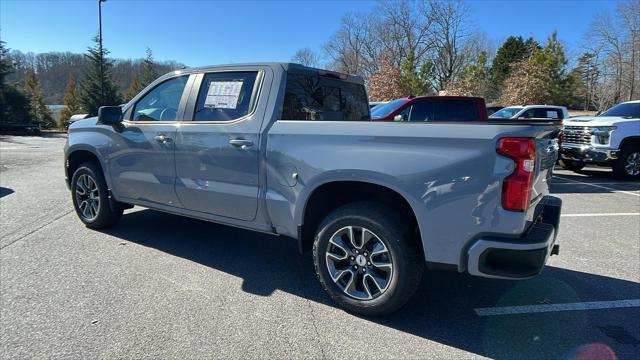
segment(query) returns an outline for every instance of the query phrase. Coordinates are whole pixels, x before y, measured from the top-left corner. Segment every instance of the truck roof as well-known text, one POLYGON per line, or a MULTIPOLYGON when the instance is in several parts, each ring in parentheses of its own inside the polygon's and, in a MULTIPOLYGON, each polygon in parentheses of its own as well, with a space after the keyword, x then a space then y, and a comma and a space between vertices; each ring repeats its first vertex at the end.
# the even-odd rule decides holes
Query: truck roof
POLYGON ((358 75, 342 73, 334 71, 306 66, 298 63, 286 62, 252 62, 248 63, 238 63, 228 64, 210 65, 183 69, 187 71, 191 70, 194 71, 206 71, 215 70, 221 68, 252 66, 282 67, 287 72, 292 71, 290 70, 305 72, 315 72, 313 73, 324 72, 339 75, 345 75, 349 81, 365 81, 362 77, 358 75))

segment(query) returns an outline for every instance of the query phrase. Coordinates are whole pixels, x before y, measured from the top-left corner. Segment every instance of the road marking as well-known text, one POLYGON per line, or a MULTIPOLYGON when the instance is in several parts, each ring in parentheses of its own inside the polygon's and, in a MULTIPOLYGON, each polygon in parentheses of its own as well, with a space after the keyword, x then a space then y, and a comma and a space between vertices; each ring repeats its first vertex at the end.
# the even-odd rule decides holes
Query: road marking
POLYGON ((620 190, 605 186, 592 184, 562 177, 563 176, 557 176, 555 177, 564 180, 582 184, 594 187, 605 189, 611 191, 611 192, 622 193, 626 194, 640 197, 640 193, 635 193, 627 191, 620 190))
MULTIPOLYGON (((598 185, 636 185, 640 186, 640 183, 634 182, 592 182, 587 184, 598 185)), ((567 185, 578 186, 583 184, 571 183, 566 183, 560 182, 553 181, 549 182, 552 184, 563 185, 567 185)))
POLYGON ((640 213, 585 213, 583 214, 561 214, 561 217, 586 217, 611 216, 640 216, 640 213))
POLYGON ((628 300, 606 301, 573 303, 555 304, 528 305, 520 306, 495 307, 479 308, 474 309, 478 316, 514 315, 517 314, 542 313, 551 312, 588 310, 609 309, 619 308, 640 307, 640 299, 630 299, 628 300))

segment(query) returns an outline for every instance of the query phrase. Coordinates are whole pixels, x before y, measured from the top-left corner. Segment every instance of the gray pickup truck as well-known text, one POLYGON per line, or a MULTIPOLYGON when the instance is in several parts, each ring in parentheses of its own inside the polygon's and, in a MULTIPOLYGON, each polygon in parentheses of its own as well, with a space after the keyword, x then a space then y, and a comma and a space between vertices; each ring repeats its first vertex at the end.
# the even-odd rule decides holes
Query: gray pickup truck
POLYGON ((284 63, 261 63, 208 67, 176 71, 162 76, 122 107, 101 107, 98 116, 71 124, 65 149, 65 173, 79 220, 92 229, 115 225, 125 209, 133 205, 297 239, 301 252, 312 249, 316 275, 329 296, 348 311, 369 315, 389 314, 407 302, 418 287, 424 269, 448 269, 488 278, 523 279, 539 274, 549 256, 558 252, 557 237, 561 202, 548 194, 548 183, 558 151, 559 124, 548 122, 501 121, 400 123, 371 121, 366 90, 360 77, 284 63))

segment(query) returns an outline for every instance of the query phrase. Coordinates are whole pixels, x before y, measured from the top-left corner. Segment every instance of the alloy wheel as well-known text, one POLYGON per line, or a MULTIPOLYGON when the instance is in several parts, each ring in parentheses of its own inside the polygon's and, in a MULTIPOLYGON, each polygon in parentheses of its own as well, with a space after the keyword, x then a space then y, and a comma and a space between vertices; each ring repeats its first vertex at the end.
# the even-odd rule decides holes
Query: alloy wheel
POLYGON ((638 152, 631 152, 627 157, 625 163, 625 170, 628 175, 632 176, 636 176, 640 174, 640 153, 638 152))
POLYGON ((394 268, 391 255, 385 243, 369 229, 358 226, 348 226, 340 229, 331 236, 326 251, 326 262, 328 271, 334 283, 347 295, 357 300, 372 300, 382 295, 389 287, 393 274, 394 268))
POLYGON ((76 181, 75 194, 75 198, 77 207, 80 211, 81 215, 85 220, 92 221, 96 219, 99 213, 100 207, 100 199, 98 187, 96 182, 89 174, 81 174, 76 181))

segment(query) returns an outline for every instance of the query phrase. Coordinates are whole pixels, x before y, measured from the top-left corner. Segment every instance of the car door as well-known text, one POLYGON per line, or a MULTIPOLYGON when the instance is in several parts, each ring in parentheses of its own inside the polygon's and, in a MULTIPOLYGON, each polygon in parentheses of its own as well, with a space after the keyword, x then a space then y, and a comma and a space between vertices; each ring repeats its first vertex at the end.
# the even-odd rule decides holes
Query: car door
POLYGON ((188 116, 192 121, 185 122, 178 130, 176 138, 176 193, 184 208, 212 215, 248 221, 255 219, 258 203, 258 196, 260 185, 259 169, 260 153, 260 129, 264 116, 266 101, 258 101, 259 97, 266 100, 273 75, 269 67, 245 67, 241 66, 199 74, 194 83, 187 109, 188 116))
POLYGON ((120 127, 116 129, 117 137, 109 164, 114 192, 119 200, 155 205, 180 207, 174 188, 176 177, 174 162, 174 141, 177 128, 184 115, 184 109, 188 94, 189 74, 169 78, 160 82, 145 93, 135 97, 135 103, 125 111, 124 119, 120 127))

